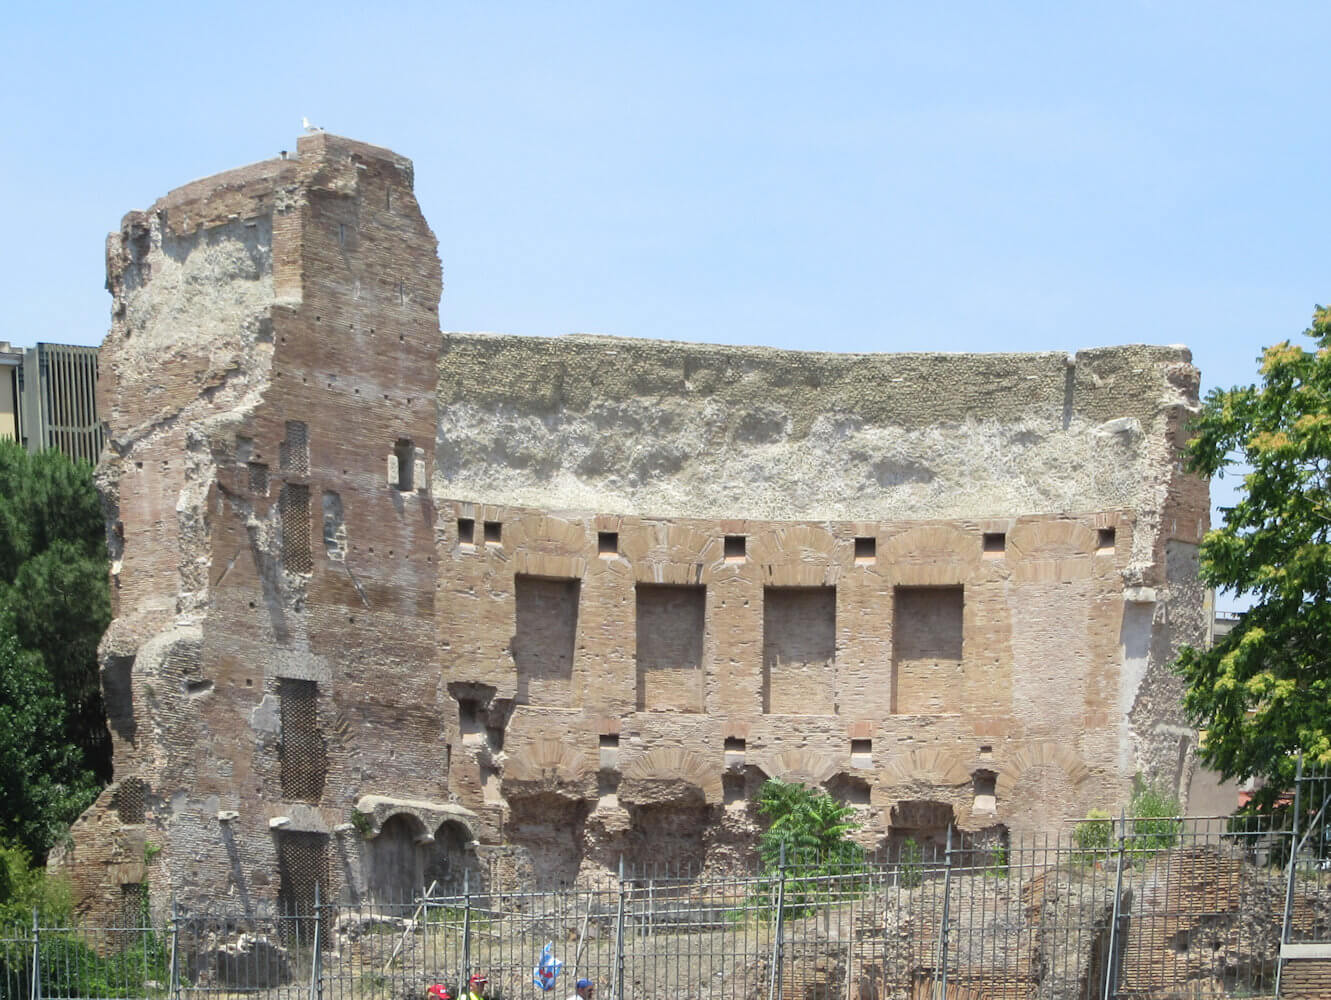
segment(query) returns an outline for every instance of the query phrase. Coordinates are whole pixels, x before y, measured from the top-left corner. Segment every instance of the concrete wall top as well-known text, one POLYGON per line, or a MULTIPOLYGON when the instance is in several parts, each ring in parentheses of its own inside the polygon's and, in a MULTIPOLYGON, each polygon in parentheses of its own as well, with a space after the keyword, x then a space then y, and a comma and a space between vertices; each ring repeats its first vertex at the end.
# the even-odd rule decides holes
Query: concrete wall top
POLYGON ((1150 507, 1162 460, 1173 461, 1170 414, 1197 404, 1198 375, 1187 348, 1133 345, 1080 351, 1007 354, 834 354, 577 335, 553 339, 446 333, 440 362, 436 497, 537 507, 682 517, 840 520, 1006 516, 1150 507))

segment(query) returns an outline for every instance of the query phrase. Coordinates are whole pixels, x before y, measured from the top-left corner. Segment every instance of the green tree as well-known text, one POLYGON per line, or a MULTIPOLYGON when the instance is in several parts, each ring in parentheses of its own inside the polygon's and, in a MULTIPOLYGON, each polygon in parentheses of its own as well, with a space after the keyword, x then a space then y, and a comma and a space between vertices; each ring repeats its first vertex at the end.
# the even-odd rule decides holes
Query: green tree
POLYGON ((769 823, 759 839, 759 853, 766 870, 773 871, 779 866, 783 844, 788 864, 808 873, 863 862, 863 849, 849 837, 859 826, 853 807, 842 804, 821 790, 773 778, 763 783, 757 795, 757 811, 769 823))
POLYGON ((40 859, 95 797, 101 784, 85 765, 82 750, 67 736, 69 709, 37 653, 19 648, 13 637, 0 635, 0 839, 13 840, 40 859))
POLYGON ((13 442, 0 441, 0 792, 0 837, 15 840, 40 859, 110 776, 109 741, 99 683, 96 648, 110 618, 104 524, 90 466, 73 462, 55 450, 32 455, 13 442))
POLYGON ((1265 778, 1264 801, 1269 806, 1291 785, 1296 751, 1321 764, 1331 763, 1331 437, 1331 312, 1319 306, 1307 335, 1314 341, 1312 349, 1287 342, 1265 349, 1260 363, 1261 384, 1213 391, 1207 397, 1189 446, 1190 468, 1204 475, 1223 476, 1228 468, 1247 466, 1239 499, 1201 545, 1201 574, 1205 583, 1227 592, 1250 594, 1256 602, 1230 633, 1208 650, 1183 649, 1176 664, 1187 685, 1185 708, 1208 736, 1200 754, 1204 762, 1229 778, 1265 778))

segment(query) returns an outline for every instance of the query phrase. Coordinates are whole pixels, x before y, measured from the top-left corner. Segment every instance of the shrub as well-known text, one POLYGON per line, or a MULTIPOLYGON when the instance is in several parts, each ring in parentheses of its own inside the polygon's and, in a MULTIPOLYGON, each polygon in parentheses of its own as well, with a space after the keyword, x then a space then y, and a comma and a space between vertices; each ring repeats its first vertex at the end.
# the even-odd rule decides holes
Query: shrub
POLYGON ((1113 836, 1113 823, 1109 813, 1100 809, 1093 809, 1088 812, 1086 819, 1075 827, 1073 835, 1074 842, 1079 850, 1087 852, 1104 852, 1110 847, 1113 836))
POLYGON ((1126 847, 1130 852, 1145 853, 1166 849, 1178 843, 1183 825, 1180 815, 1182 808, 1177 799, 1161 789, 1138 782, 1129 805, 1129 834, 1126 847))

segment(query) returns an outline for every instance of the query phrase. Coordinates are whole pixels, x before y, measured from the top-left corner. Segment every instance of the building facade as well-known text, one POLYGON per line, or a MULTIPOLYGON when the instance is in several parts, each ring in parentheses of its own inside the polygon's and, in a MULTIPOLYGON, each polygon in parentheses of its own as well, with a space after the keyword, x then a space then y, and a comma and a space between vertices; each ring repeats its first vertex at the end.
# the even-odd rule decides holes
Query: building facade
POLYGON ((31 348, 13 347, 7 342, 0 342, 0 437, 17 441, 33 452, 49 448, 58 449, 72 459, 96 463, 104 440, 104 429, 96 409, 97 347, 41 343, 31 348))
POLYGON ((937 840, 951 824, 976 841, 1047 828, 1122 801, 1139 773, 1188 795, 1195 747, 1168 664, 1179 643, 1205 641, 1209 605, 1197 578, 1197 549, 1209 512, 1207 483, 1182 471, 1181 451, 1199 380, 1186 348, 1129 346, 1076 353, 837 355, 578 336, 550 339, 440 333, 437 243, 413 196, 411 162, 386 150, 318 132, 301 138, 297 154, 195 182, 128 216, 107 247, 114 322, 101 351, 100 403, 113 442, 97 472, 110 516, 115 618, 102 644, 102 677, 115 748, 116 781, 78 822, 63 857, 84 910, 106 912, 151 892, 195 906, 227 895, 255 908, 307 903, 315 893, 386 897, 495 870, 545 883, 595 880, 625 861, 691 862, 716 870, 745 861, 758 827, 749 798, 767 776, 816 784, 857 808, 866 844, 937 840))

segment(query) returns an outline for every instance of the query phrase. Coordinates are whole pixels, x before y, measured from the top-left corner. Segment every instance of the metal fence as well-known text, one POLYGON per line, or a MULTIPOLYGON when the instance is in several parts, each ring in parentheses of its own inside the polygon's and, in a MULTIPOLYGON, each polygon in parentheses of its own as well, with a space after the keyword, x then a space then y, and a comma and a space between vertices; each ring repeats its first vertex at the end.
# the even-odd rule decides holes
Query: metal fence
MULTIPOLYGON (((424 1000, 429 985, 444 982, 460 993, 472 972, 484 973, 493 1000, 544 996, 532 980, 544 948, 564 963, 553 992, 562 1000, 579 976, 594 980, 600 997, 731 1000, 1133 1000, 1137 998, 1275 996, 1290 949, 1331 939, 1331 884, 1320 826, 1306 809, 1301 833, 1291 820, 1276 828, 1262 819, 1091 819, 1056 837, 991 839, 977 846, 948 831, 941 845, 898 844, 888 857, 789 858, 772 868, 723 877, 668 870, 627 870, 594 886, 545 891, 487 881, 481 890, 444 895, 427 886, 413 899, 393 903, 320 900, 298 912, 261 917, 230 912, 174 912, 112 928, 25 926, 0 928, 1 1000, 80 997, 264 996, 265 1000, 424 1000)), ((1302 955, 1297 977, 1286 969, 1286 996, 1329 995, 1297 992, 1319 975, 1316 956, 1302 955)))

